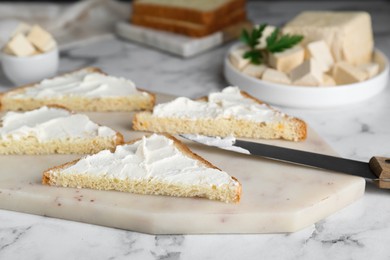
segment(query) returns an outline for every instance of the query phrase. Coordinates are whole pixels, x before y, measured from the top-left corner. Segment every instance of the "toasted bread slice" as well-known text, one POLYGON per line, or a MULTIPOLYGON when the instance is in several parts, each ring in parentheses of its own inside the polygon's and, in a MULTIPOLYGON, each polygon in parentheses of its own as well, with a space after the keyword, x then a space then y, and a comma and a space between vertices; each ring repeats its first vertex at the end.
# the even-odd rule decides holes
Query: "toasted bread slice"
POLYGON ((184 21, 178 21, 173 19, 167 18, 140 15, 134 14, 131 19, 132 23, 136 25, 143 26, 155 29, 167 31, 185 35, 192 37, 203 37, 223 29, 224 28, 240 23, 247 20, 246 15, 245 9, 234 11, 231 15, 221 18, 216 24, 205 25, 184 21))
POLYGON ((100 126, 89 119, 86 115, 76 114, 64 108, 57 106, 45 106, 35 110, 24 112, 9 112, 1 119, 0 134, 0 154, 52 154, 56 153, 63 154, 81 154, 94 153, 104 149, 114 149, 115 146, 123 143, 123 135, 105 126, 100 126))
POLYGON ((179 21, 189 22, 201 25, 210 25, 218 23, 221 18, 225 17, 238 10, 244 10, 245 8, 246 0, 174 0, 176 1, 168 0, 135 0, 132 5, 132 11, 133 15, 139 15, 160 18, 164 18, 179 21))
POLYGON ((236 137, 244 137, 260 139, 282 139, 296 141, 305 140, 307 129, 305 122, 297 118, 289 116, 281 112, 274 109, 268 105, 245 92, 241 91, 236 87, 227 87, 222 92, 212 93, 206 98, 199 100, 192 100, 181 97, 167 103, 157 105, 152 112, 142 112, 136 113, 133 119, 133 128, 137 130, 157 132, 164 132, 172 134, 186 133, 213 136, 227 136, 232 135, 236 137))
POLYGON ((4 93, 0 94, 0 106, 1 110, 23 111, 35 109, 45 105, 56 104, 61 105, 75 111, 123 111, 150 110, 154 107, 155 95, 136 88, 133 82, 123 78, 114 77, 107 75, 98 68, 88 67, 75 71, 71 72, 49 79, 44 80, 38 83, 22 86, 4 93))
POLYGON ((163 195, 183 197, 200 197, 227 202, 238 202, 241 194, 241 185, 237 180, 199 156, 190 151, 188 147, 170 135, 160 135, 154 134, 116 147, 114 152, 107 150, 49 169, 43 173, 42 183, 55 186, 79 188, 87 188, 103 190, 114 190, 141 194, 156 195, 163 195))

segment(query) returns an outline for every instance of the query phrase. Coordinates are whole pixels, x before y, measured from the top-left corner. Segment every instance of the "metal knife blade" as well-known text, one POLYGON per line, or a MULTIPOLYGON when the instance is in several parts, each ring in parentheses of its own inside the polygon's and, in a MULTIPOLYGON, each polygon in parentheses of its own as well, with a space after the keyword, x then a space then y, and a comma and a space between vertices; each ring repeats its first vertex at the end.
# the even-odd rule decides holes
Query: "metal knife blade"
POLYGON ((210 137, 186 134, 182 134, 181 136, 192 141, 234 152, 238 152, 267 158, 301 165, 324 169, 344 173, 361 177, 378 182, 379 186, 382 188, 390 188, 390 158, 376 157, 372 157, 369 163, 360 161, 310 152, 275 146, 247 141, 237 140, 233 137, 222 138, 216 137, 210 137))
POLYGON ((368 163, 354 160, 346 159, 338 157, 315 153, 297 150, 275 146, 244 141, 236 140, 235 145, 243 148, 249 151, 253 155, 289 162, 302 165, 306 165, 318 168, 345 173, 371 179, 377 179, 377 177, 371 170, 368 163))

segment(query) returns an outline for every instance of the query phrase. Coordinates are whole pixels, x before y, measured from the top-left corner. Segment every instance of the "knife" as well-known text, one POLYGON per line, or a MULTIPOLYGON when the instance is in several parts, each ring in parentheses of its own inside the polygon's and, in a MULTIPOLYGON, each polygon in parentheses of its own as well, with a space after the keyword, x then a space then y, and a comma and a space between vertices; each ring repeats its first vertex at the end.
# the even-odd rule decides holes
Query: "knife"
POLYGON ((390 189, 390 158, 373 156, 368 163, 349 159, 310 152, 303 151, 253 142, 238 140, 231 136, 222 138, 220 137, 211 137, 199 135, 187 134, 181 134, 180 136, 186 139, 202 144, 219 148, 226 150, 273 159, 286 162, 307 166, 329 170, 357 176, 373 181, 381 188, 386 189, 390 189))

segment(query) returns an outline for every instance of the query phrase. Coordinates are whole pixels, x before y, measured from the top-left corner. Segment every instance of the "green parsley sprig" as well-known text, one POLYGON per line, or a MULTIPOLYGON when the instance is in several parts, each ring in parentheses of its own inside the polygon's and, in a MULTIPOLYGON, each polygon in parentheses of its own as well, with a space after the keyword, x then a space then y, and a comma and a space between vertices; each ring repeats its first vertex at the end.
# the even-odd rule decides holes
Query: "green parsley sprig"
POLYGON ((268 51, 271 53, 281 52, 287 49, 291 48, 303 40, 303 35, 291 35, 287 34, 283 35, 280 34, 280 29, 276 28, 266 39, 266 47, 263 49, 259 49, 258 45, 265 29, 267 26, 267 24, 261 24, 258 28, 254 28, 251 33, 244 29, 243 28, 240 38, 240 40, 248 46, 250 49, 243 54, 243 58, 249 59, 251 63, 255 64, 259 64, 263 63, 268 51))
POLYGON ((240 40, 250 47, 250 50, 244 53, 243 57, 246 59, 250 59, 250 62, 254 64, 258 64, 262 63, 264 57, 261 51, 262 50, 256 49, 256 47, 259 43, 260 38, 261 39, 263 32, 267 25, 268 24, 263 24, 258 27, 259 28, 254 28, 250 34, 246 29, 243 29, 242 33, 241 34, 240 40))
POLYGON ((267 37, 266 42, 267 44, 266 49, 270 52, 272 53, 281 52, 287 49, 291 48, 303 40, 303 36, 301 35, 291 35, 287 34, 283 35, 280 34, 280 30, 281 29, 277 28, 271 33, 271 35, 267 37))

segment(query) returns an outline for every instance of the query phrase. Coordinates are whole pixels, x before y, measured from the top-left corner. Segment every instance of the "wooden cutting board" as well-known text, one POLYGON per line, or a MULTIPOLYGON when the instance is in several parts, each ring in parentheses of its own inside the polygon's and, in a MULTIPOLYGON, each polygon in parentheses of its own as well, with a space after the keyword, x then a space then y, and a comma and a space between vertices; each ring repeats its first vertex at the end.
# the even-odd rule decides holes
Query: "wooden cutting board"
MULTIPOLYGON (((242 198, 240 204, 230 204, 202 199, 140 195, 111 191, 50 187, 41 184, 41 175, 44 170, 80 157, 80 155, 0 156, 0 208, 10 210, 136 231, 157 234, 241 233, 293 232, 315 223, 358 199, 364 194, 365 182, 363 178, 328 172, 230 152, 186 142, 194 151, 225 171, 239 179, 243 189, 242 198)), ((132 113, 86 113, 96 122, 110 126, 124 134, 126 141, 140 137, 144 133, 131 131, 132 113)), ((313 130, 309 128, 307 141, 296 143, 285 141, 267 141, 264 143, 329 154, 335 154, 330 148, 313 130)), ((169 96, 159 95, 158 102, 170 100, 169 96)))

